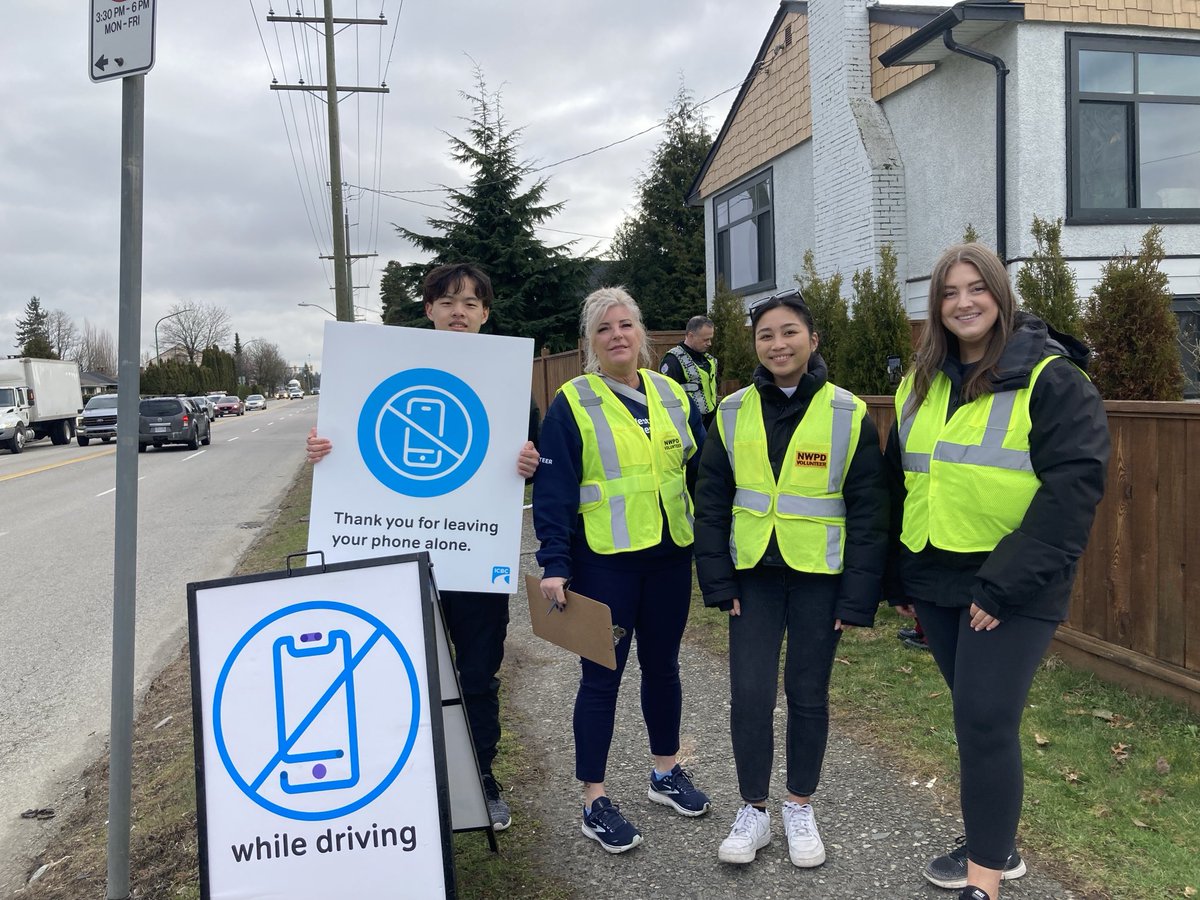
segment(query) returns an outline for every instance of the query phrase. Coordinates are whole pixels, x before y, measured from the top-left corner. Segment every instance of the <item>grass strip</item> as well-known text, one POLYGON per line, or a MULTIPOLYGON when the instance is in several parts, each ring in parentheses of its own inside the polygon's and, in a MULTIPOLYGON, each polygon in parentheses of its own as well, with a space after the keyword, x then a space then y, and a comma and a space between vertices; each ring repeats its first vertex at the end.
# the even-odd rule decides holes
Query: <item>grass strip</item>
MULTIPOLYGON (((1031 690, 1021 728, 1025 774, 1025 794, 1019 844, 1039 864, 1078 886, 1123 900, 1200 897, 1200 717, 1175 702, 1136 695, 1065 665, 1053 655, 1044 661, 1031 690)), ((957 810, 957 752, 949 692, 930 654, 904 646, 895 636, 898 628, 912 623, 883 608, 874 629, 849 629, 839 646, 831 686, 830 711, 837 726, 858 741, 885 750, 889 759, 904 767, 915 785, 931 785, 947 808, 957 810)), ((694 592, 689 634, 714 653, 727 654, 727 613, 704 608, 698 592, 694 592)))
MULTIPOLYGON (((134 731, 130 858, 132 897, 195 900, 200 898, 189 661, 186 646, 156 679, 140 702, 134 731)), ((47 863, 47 872, 17 895, 38 900, 70 900, 105 896, 108 783, 108 754, 87 768, 80 780, 82 802, 70 804, 57 836, 33 863, 32 871, 47 863)), ((490 853, 485 835, 474 833, 454 835, 454 852, 460 898, 522 897, 537 900, 566 900, 573 895, 564 880, 539 868, 542 827, 519 793, 512 799, 514 826, 499 836, 500 854, 490 853)), ((311 490, 311 467, 304 466, 257 541, 248 549, 233 574, 246 575, 279 570, 286 555, 306 548, 311 490)), ((541 777, 508 729, 502 737, 497 773, 502 782, 529 785, 541 777)))

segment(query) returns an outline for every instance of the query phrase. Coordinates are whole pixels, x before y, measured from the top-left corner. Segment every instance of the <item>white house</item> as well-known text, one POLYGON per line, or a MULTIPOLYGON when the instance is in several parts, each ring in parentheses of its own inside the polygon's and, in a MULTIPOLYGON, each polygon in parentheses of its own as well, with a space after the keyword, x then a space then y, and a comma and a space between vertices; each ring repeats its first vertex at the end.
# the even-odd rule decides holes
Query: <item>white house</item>
POLYGON ((719 276, 749 300, 794 286, 806 250, 812 249, 822 276, 876 267, 882 245, 893 244, 910 318, 926 318, 929 272, 936 257, 972 224, 983 242, 999 249, 1013 274, 1036 247, 1029 228, 1035 216, 1064 219, 1063 249, 1086 297, 1108 258, 1137 247, 1149 223, 1163 223, 1167 271, 1179 312, 1200 316, 1200 0, 1042 0, 1032 3, 968 1, 949 8, 894 6, 862 0, 783 1, 688 198, 705 209, 709 297, 719 276))

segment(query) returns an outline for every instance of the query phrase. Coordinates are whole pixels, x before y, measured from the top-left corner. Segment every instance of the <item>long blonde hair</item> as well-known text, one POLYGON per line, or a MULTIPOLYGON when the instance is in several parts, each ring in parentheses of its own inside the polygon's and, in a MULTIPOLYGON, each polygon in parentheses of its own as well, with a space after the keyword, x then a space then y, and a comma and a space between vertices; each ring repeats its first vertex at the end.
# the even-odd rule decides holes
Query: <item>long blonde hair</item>
POLYGON ((593 348, 593 340, 601 321, 611 308, 618 306, 622 306, 629 310, 635 329, 640 341, 639 360, 641 368, 650 367, 651 360, 648 337, 643 322, 639 306, 623 286, 602 287, 588 295, 583 302, 581 311, 580 328, 585 344, 585 373, 597 373, 601 366, 593 348))
POLYGON ((914 356, 912 393, 909 401, 914 409, 923 402, 934 379, 948 355, 949 335, 941 319, 942 295, 950 269, 959 263, 967 263, 975 267, 997 304, 998 312, 982 357, 961 388, 963 401, 968 402, 987 392, 987 384, 1015 327, 1017 303, 1006 269, 996 254, 982 244, 973 242, 953 246, 947 249, 936 262, 931 273, 927 320, 914 356))

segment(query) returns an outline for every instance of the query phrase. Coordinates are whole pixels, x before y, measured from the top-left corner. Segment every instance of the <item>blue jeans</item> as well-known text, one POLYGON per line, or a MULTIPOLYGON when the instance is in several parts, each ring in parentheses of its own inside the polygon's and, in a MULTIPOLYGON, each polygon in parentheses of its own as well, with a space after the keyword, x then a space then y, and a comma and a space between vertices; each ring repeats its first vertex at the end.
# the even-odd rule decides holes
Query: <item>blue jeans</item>
POLYGON ((779 659, 783 637, 787 635, 784 687, 787 702, 786 787, 793 795, 810 796, 817 788, 828 738, 828 686, 840 632, 834 630, 838 576, 803 573, 784 567, 761 566, 738 573, 741 615, 729 617, 729 654, 731 697, 731 735, 740 792, 744 802, 760 804, 768 799, 774 747, 773 717, 777 699, 779 659))

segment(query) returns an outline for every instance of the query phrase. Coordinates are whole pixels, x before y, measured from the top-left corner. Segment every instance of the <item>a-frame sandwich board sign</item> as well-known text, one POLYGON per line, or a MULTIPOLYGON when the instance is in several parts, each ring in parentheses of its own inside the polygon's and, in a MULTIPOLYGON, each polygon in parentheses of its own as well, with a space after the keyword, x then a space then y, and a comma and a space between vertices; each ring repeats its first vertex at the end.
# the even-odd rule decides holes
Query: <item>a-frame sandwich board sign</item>
POLYGON ((439 618, 426 554, 419 553, 188 584, 188 597, 202 899, 211 900, 251 896, 285 896, 297 900, 345 896, 360 898, 455 897, 449 786, 438 645, 439 618))

